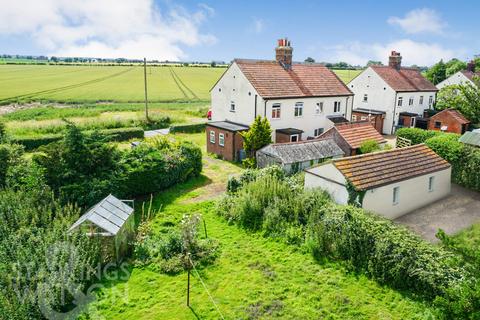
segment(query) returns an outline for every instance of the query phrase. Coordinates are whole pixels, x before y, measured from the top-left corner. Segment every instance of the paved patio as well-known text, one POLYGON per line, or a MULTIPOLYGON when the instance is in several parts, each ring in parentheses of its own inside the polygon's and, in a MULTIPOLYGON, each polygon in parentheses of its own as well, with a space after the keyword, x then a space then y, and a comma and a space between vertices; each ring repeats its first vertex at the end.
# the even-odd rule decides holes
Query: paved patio
POLYGON ((480 193, 469 190, 452 183, 452 190, 450 195, 445 198, 396 219, 394 221, 405 225, 428 241, 433 242, 437 242, 438 240, 435 235, 439 228, 443 229, 447 234, 452 235, 470 226, 474 223, 480 221, 480 193))

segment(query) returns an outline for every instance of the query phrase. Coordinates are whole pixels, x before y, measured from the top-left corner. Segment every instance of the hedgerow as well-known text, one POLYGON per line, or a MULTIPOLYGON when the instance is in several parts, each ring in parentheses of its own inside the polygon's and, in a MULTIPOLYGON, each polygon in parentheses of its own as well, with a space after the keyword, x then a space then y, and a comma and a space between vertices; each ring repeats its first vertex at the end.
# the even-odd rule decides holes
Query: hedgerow
POLYGON ((418 144, 423 143, 428 139, 443 134, 441 131, 425 130, 418 128, 401 128, 396 131, 396 135, 399 137, 405 138, 411 140, 413 145, 414 144, 418 144))
POLYGON ((342 206, 334 204, 324 192, 312 190, 299 191, 282 177, 257 174, 248 173, 257 177, 243 183, 223 198, 217 205, 216 212, 230 221, 250 230, 261 232, 266 235, 282 239, 288 243, 302 245, 310 250, 318 260, 329 259, 343 261, 349 269, 364 273, 382 283, 398 289, 405 290, 431 301, 442 310, 445 318, 472 318, 480 316, 479 291, 476 290, 477 283, 474 277, 461 263, 459 257, 439 247, 431 245, 406 229, 386 219, 352 206, 342 206))

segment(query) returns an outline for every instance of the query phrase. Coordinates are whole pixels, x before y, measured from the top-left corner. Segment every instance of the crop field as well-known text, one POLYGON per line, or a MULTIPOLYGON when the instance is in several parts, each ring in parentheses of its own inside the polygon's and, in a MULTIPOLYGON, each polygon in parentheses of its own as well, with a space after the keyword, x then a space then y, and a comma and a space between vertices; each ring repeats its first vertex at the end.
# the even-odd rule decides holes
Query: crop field
MULTIPOLYGON (((0 65, 0 104, 5 104, 9 102, 43 100, 65 102, 96 102, 100 101, 133 102, 144 101, 144 78, 143 67, 139 66, 62 66, 40 65, 0 65)), ((209 100, 209 90, 225 70, 225 68, 174 67, 153 66, 155 67, 147 67, 147 77, 149 101, 156 102, 183 101, 202 101, 209 100)))
POLYGON ((343 82, 347 84, 348 83, 359 74, 364 70, 333 70, 343 82))

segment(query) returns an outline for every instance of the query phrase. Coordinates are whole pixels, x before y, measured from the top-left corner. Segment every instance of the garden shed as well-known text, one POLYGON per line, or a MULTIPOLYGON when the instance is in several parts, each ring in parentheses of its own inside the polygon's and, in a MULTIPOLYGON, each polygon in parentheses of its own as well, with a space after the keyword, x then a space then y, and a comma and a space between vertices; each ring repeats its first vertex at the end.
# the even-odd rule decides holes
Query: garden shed
POLYGON ((104 261, 108 261, 114 259, 119 262, 128 251, 129 247, 129 242, 133 239, 134 233, 134 209, 125 203, 132 200, 119 200, 111 194, 105 198, 91 208, 84 214, 70 227, 69 232, 79 229, 90 237, 98 239, 102 246, 102 257, 104 261))
POLYGON ((294 173, 310 167, 316 164, 321 163, 329 159, 341 157, 345 154, 344 153, 331 137, 330 139, 299 141, 301 142, 282 143, 270 144, 257 151, 257 167, 262 168, 272 165, 279 165, 287 173, 294 173))

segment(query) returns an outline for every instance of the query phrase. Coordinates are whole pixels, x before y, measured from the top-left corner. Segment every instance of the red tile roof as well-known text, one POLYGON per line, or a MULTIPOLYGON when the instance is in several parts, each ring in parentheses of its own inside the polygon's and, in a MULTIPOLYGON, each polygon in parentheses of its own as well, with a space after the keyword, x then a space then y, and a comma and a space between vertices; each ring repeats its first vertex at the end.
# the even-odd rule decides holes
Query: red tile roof
POLYGON ((466 70, 462 71, 462 72, 469 80, 473 81, 473 77, 476 76, 476 77, 480 77, 480 72, 474 72, 466 70))
POLYGON ((439 156, 424 144, 421 144, 413 146, 357 156, 342 158, 332 161, 335 166, 358 190, 366 190, 419 176, 449 168, 450 164, 439 156))
POLYGON ((336 74, 321 64, 311 64, 293 63, 292 68, 287 71, 277 61, 235 59, 235 62, 260 95, 264 98, 308 97, 319 96, 345 96, 353 94, 339 78, 336 74))
POLYGON ((463 116, 460 112, 454 109, 449 108, 441 111, 431 117, 433 119, 435 119, 437 116, 446 114, 450 117, 454 119, 459 123, 462 124, 467 124, 471 122, 463 116))
POLYGON ((370 66, 393 90, 400 92, 425 91, 438 91, 438 89, 429 81, 424 77, 422 75, 419 70, 412 68, 401 68, 400 70, 387 66, 370 66))
POLYGON ((387 142, 372 125, 368 122, 352 122, 348 123, 338 124, 333 128, 329 130, 337 130, 338 132, 344 139, 349 145, 351 149, 356 149, 360 147, 362 143, 368 140, 374 140, 380 143, 387 142))

